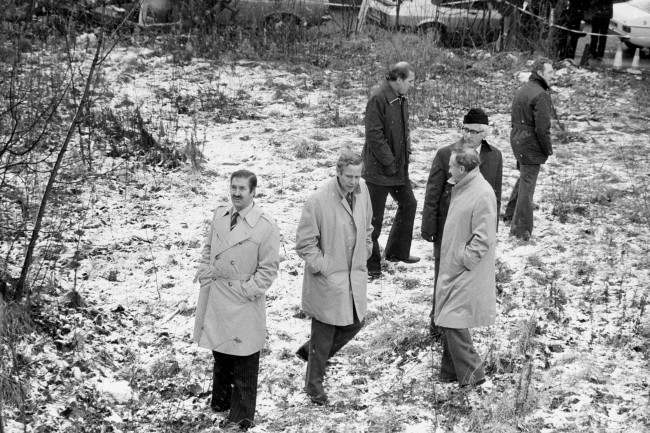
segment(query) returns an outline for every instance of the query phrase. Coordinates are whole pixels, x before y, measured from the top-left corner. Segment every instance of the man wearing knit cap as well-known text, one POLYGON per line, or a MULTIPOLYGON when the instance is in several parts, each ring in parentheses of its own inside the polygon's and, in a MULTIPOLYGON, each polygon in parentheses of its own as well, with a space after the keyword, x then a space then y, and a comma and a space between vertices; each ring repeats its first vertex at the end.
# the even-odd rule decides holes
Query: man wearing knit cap
MULTIPOLYGON (((440 257, 442 237, 450 202, 452 185, 449 181, 451 176, 449 172, 449 163, 451 154, 454 150, 467 149, 475 149, 480 157, 480 172, 491 186, 495 193, 498 213, 501 202, 502 174, 503 163, 501 151, 487 142, 486 137, 488 133, 488 116, 481 108, 471 108, 463 118, 462 138, 457 142, 439 149, 434 158, 427 183, 423 211, 421 231, 422 238, 434 244, 434 258, 435 264, 434 289, 437 285, 437 281, 440 265, 440 257)), ((431 314, 431 330, 432 336, 438 335, 433 321, 434 304, 431 314)), ((433 299, 435 305, 435 293, 433 299)))

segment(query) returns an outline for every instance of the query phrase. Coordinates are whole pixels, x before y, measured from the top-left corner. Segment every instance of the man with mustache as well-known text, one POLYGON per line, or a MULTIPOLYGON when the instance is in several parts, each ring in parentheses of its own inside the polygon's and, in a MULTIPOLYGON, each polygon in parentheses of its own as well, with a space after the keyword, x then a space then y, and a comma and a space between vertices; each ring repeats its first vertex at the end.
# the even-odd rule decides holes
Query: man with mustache
POLYGON ((211 407, 215 412, 229 411, 228 416, 220 422, 220 427, 237 426, 244 431, 252 426, 255 412, 260 351, 264 344, 266 335, 265 292, 276 278, 279 262, 280 233, 277 225, 254 201, 257 183, 255 174, 247 170, 238 170, 231 175, 230 186, 232 206, 217 206, 202 254, 195 280, 200 282, 201 289, 197 306, 194 339, 200 346, 213 351, 214 363, 211 407))

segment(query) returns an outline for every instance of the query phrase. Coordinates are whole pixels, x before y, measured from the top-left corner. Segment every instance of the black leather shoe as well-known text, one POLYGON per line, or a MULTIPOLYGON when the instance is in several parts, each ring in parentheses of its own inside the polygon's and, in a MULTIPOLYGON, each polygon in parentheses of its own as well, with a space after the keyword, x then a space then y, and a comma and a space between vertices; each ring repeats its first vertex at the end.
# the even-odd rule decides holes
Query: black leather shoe
POLYGON ((382 272, 379 270, 375 270, 377 271, 370 271, 368 272, 368 276, 371 281, 379 278, 382 276, 382 272))
POLYGON ((452 383, 457 382, 457 378, 456 377, 452 377, 440 376, 440 382, 445 383, 452 383))
POLYGON ((328 401, 328 398, 326 394, 323 393, 321 394, 314 395, 308 394, 311 401, 313 403, 320 406, 326 405, 328 401))
POLYGON ((302 350, 303 349, 302 347, 295 352, 296 357, 305 362, 308 362, 308 353, 302 350))
POLYGON ((214 412, 224 412, 229 410, 230 408, 230 404, 220 404, 214 403, 214 405, 211 401, 210 406, 211 410, 214 412))
POLYGON ((386 260, 392 262, 399 262, 399 261, 410 264, 419 262, 421 258, 412 255, 407 258, 398 258, 394 256, 386 257, 386 260))
POLYGON ((230 430, 238 429, 241 431, 246 431, 250 428, 254 426, 254 424, 252 421, 246 420, 239 421, 238 423, 232 421, 227 418, 225 418, 218 423, 218 427, 227 431, 232 431, 230 430))

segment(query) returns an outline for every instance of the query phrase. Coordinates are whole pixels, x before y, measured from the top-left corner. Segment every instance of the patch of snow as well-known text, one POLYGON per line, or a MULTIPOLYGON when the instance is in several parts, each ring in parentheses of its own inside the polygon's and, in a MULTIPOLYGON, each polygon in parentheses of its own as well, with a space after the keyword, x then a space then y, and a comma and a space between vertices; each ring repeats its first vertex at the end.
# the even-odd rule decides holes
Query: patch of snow
POLYGON ((130 386, 128 381, 122 380, 111 380, 107 379, 102 381, 97 381, 95 384, 96 389, 100 392, 109 395, 116 403, 125 404, 133 399, 137 399, 137 393, 130 386))

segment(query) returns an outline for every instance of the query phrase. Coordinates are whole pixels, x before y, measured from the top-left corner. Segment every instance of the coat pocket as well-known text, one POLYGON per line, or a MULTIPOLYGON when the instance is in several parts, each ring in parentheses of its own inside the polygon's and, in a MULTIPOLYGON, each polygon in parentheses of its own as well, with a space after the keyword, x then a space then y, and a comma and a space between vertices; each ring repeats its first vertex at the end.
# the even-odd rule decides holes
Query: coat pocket
POLYGON ((323 264, 322 269, 320 273, 324 276, 327 277, 332 271, 332 259, 326 253, 323 257, 323 264))
POLYGON ((241 286, 241 280, 218 280, 216 283, 219 290, 224 297, 224 298, 233 303, 239 304, 243 304, 249 302, 248 298, 245 296, 241 286))

